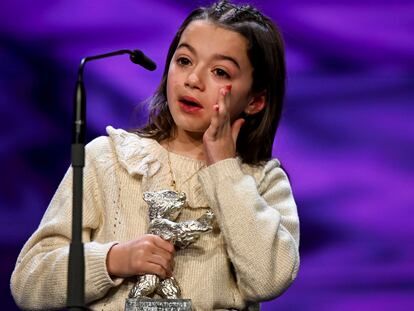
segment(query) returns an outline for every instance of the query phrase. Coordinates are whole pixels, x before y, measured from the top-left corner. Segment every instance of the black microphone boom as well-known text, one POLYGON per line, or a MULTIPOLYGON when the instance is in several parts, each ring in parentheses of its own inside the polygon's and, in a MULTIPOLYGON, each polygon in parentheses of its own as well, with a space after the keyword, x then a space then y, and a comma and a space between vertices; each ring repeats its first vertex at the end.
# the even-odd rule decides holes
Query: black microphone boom
POLYGON ((156 68, 156 64, 143 53, 142 51, 138 50, 134 50, 130 55, 130 60, 134 63, 140 65, 146 69, 152 71, 154 71, 156 68))
POLYGON ((130 60, 136 64, 140 65, 146 69, 152 71, 156 69, 156 64, 140 50, 121 50, 113 52, 82 58, 78 71, 78 76, 75 91, 72 142, 72 150, 73 187, 72 206, 73 210, 72 215, 72 238, 69 250, 67 298, 67 307, 71 310, 88 310, 85 306, 85 295, 84 291, 85 285, 85 273, 84 250, 82 239, 82 213, 83 191, 83 171, 85 159, 86 113, 86 94, 83 79, 83 69, 86 62, 93 60, 125 54, 130 54, 130 60))
POLYGON ((86 57, 82 59, 78 72, 78 81, 83 75, 83 68, 85 63, 92 60, 100 59, 119 55, 126 54, 130 54, 130 60, 134 63, 140 65, 144 68, 153 72, 156 68, 156 64, 140 50, 130 50, 124 49, 108 53, 91 56, 86 57))

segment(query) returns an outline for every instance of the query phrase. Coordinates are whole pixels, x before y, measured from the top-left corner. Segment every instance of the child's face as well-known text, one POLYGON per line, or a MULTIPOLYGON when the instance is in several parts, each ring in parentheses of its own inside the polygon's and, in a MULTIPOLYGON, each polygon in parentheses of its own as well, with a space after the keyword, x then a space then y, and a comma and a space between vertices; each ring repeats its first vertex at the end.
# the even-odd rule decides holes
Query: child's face
POLYGON ((199 20, 190 23, 183 32, 180 41, 170 64, 167 80, 167 98, 170 111, 178 130, 195 133, 203 133, 209 127, 214 106, 217 102, 220 89, 230 84, 232 87, 231 92, 230 117, 233 121, 242 111, 246 110, 248 105, 252 100, 251 90, 253 69, 247 54, 247 40, 241 35, 235 32, 218 26, 206 21, 199 20))

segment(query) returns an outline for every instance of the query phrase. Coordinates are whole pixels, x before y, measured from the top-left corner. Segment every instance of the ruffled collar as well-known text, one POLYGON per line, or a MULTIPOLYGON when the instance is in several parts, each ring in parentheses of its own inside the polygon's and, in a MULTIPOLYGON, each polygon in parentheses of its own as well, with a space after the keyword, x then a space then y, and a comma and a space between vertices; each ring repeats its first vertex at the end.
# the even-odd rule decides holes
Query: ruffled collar
MULTIPOLYGON (((118 160, 122 167, 125 168, 130 175, 134 175, 138 174, 147 177, 151 177, 159 171, 163 163, 167 163, 168 151, 153 139, 141 137, 134 133, 128 132, 122 129, 115 129, 111 126, 107 126, 106 131, 113 143, 118 160)), ((198 170, 204 165, 202 161, 189 158, 185 156, 173 153, 170 153, 171 160, 180 166, 185 165, 186 168, 193 167, 198 170)), ((264 171, 252 165, 241 163, 241 158, 238 158, 240 164, 241 164, 242 170, 253 176, 256 176, 264 171)), ((280 166, 280 162, 276 159, 271 160, 276 166, 280 166)))
POLYGON ((113 143, 120 164, 127 170, 130 175, 140 174, 146 177, 150 177, 157 173, 161 166, 161 164, 156 157, 162 153, 162 146, 158 144, 155 140, 141 137, 136 134, 128 132, 122 129, 115 129, 111 126, 107 126, 106 131, 113 143))

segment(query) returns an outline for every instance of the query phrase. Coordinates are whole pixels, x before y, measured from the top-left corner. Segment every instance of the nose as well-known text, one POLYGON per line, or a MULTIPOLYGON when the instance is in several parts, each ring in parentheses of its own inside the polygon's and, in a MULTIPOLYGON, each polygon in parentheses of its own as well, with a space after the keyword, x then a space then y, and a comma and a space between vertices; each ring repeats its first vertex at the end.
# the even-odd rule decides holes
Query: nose
POLYGON ((185 87, 192 88, 190 89, 195 89, 204 90, 204 85, 201 70, 194 68, 188 75, 185 81, 185 87))

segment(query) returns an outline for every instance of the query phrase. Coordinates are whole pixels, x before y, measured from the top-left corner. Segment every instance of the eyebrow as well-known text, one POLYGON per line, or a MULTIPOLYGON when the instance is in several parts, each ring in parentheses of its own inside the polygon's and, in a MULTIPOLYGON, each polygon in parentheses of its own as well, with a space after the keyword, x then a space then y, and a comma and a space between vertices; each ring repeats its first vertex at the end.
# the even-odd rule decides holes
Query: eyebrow
MULTIPOLYGON (((216 54, 213 55, 213 59, 226 60, 230 61, 231 62, 239 69, 240 69, 240 66, 238 62, 233 57, 226 55, 216 53, 216 54)), ((191 52, 196 55, 197 54, 195 49, 189 44, 184 42, 180 44, 179 44, 177 48, 177 50, 181 48, 187 48, 191 52)))

